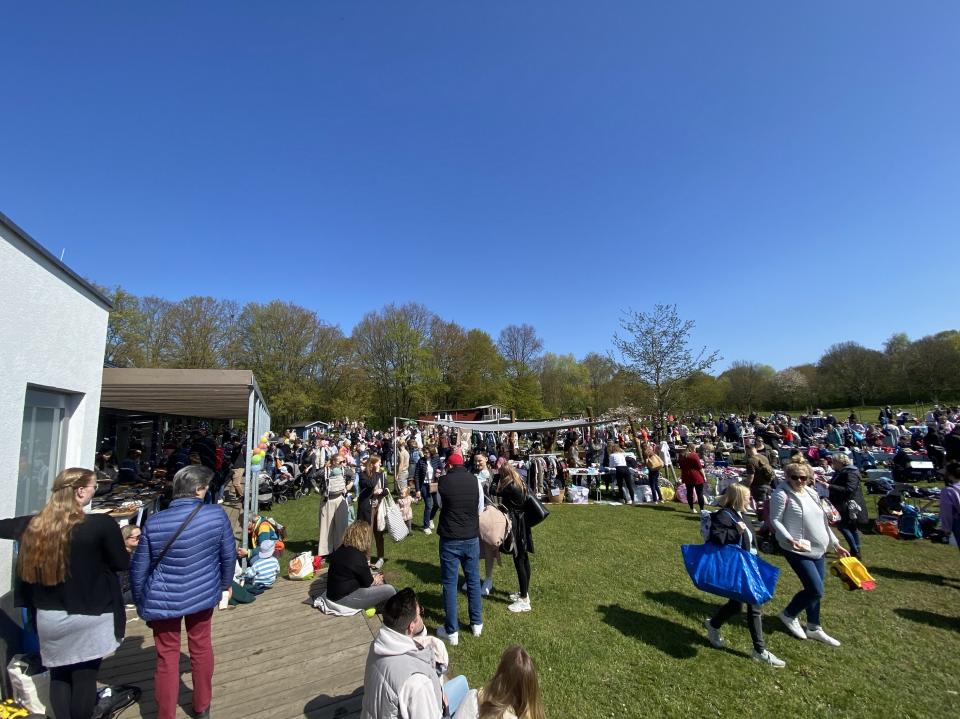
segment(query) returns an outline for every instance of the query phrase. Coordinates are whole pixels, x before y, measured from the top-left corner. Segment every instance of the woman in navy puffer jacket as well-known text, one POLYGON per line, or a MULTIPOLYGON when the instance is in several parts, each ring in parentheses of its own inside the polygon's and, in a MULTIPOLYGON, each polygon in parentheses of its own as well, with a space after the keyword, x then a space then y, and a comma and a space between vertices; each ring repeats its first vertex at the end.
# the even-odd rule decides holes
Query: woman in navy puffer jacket
POLYGON ((173 500, 167 509, 149 518, 143 527, 141 540, 130 566, 131 589, 139 614, 153 630, 157 654, 155 690, 159 719, 173 719, 176 713, 179 688, 179 664, 181 617, 187 626, 194 689, 193 706, 195 717, 208 716, 212 693, 213 655, 211 636, 212 613, 224 592, 231 587, 237 554, 236 544, 228 517, 219 505, 203 505, 202 500, 214 472, 201 465, 191 465, 178 471, 173 482, 173 500), (167 548, 168 543, 182 525, 184 529, 167 548))

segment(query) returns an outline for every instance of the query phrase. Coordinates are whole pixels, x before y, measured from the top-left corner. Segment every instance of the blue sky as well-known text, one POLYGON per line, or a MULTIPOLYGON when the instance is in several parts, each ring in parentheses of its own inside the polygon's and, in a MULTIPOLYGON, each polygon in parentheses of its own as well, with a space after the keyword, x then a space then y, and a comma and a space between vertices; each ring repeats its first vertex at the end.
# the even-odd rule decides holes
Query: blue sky
POLYGON ((607 351, 622 308, 672 303, 697 323, 695 341, 720 350, 725 360, 750 359, 783 366, 816 359, 830 343, 851 339, 875 347, 896 330, 915 337, 960 325, 952 295, 960 253, 960 4, 947 2, 350 2, 6 3, 3 13, 0 209, 79 272, 98 282, 174 299, 194 293, 256 302, 279 298, 307 305, 348 332, 363 313, 389 302, 420 301, 442 316, 495 334, 508 323, 530 322, 553 352, 607 351))

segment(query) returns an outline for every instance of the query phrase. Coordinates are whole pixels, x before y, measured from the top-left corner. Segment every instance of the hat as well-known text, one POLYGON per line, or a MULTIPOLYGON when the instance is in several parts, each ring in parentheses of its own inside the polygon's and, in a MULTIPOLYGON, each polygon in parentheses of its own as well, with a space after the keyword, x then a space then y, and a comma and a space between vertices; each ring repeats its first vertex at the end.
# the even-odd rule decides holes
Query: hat
POLYGON ((289 468, 285 465, 283 465, 279 470, 281 474, 290 474, 290 472, 289 468))
POLYGON ((270 539, 265 539, 260 542, 258 549, 260 556, 265 558, 273 556, 276 545, 275 541, 270 539))
POLYGON ((458 453, 452 453, 447 459, 447 464, 453 466, 459 465, 463 465, 464 463, 463 457, 458 453))

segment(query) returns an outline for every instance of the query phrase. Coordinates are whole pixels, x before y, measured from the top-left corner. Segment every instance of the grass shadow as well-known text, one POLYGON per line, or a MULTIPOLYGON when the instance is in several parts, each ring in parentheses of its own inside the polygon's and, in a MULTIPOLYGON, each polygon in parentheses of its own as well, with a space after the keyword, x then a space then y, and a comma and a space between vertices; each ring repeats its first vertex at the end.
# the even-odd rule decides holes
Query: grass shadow
POLYGON ((651 601, 681 612, 686 615, 695 615, 712 616, 718 610, 718 604, 705 601, 699 598, 675 591, 667 591, 657 592, 645 591, 644 596, 651 601))
POLYGON ((439 586, 441 585, 441 576, 439 563, 434 564, 412 560, 400 559, 395 562, 398 566, 402 567, 417 577, 417 579, 424 583, 439 586))
POLYGON ((928 625, 935 628, 950 630, 960 633, 960 618, 946 616, 927 611, 908 608, 895 608, 894 613, 903 618, 911 621, 928 625))
POLYGON ((886 578, 909 581, 924 582, 941 586, 946 586, 960 589, 960 582, 940 575, 913 571, 906 571, 885 567, 871 566, 868 571, 875 576, 886 578))
POLYGON ((618 604, 597 606, 597 611, 602 615, 602 621, 616 629, 626 636, 636 639, 674 658, 681 659, 688 659, 696 656, 698 646, 710 646, 704 637, 688 627, 664 618, 626 609, 618 604))
POLYGON ((284 546, 285 550, 294 556, 304 552, 310 552, 311 554, 315 554, 317 550, 318 541, 306 540, 301 540, 297 541, 284 541, 284 546))

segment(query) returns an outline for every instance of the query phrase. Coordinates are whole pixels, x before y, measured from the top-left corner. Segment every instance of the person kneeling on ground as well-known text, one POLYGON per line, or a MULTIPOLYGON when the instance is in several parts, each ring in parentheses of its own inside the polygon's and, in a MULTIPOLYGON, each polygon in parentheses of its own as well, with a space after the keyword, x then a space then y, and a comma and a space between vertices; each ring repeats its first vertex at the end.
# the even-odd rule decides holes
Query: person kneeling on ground
MULTIPOLYGON (((720 501, 720 509, 711 516, 709 536, 709 542, 719 545, 734 544, 756 555, 754 535, 744 516, 750 499, 750 492, 744 484, 729 485, 720 501)), ((765 648, 762 626, 761 605, 747 604, 748 624, 754 649, 752 655, 754 660, 780 669, 786 664, 765 648)), ((731 599, 717 611, 715 615, 705 622, 709 641, 715 648, 721 648, 724 643, 719 630, 724 623, 743 609, 743 604, 735 599, 731 599)))
POLYGON ((510 646, 503 653, 495 674, 482 689, 470 691, 458 710, 454 719, 545 719, 545 710, 541 699, 537 672, 533 660, 521 646, 510 646))
POLYGON ((379 719, 385 717, 401 717, 405 719, 440 719, 445 716, 453 716, 469 690, 465 677, 459 676, 443 684, 442 678, 448 659, 445 648, 439 640, 426 634, 419 603, 413 590, 407 587, 389 599, 384 608, 383 623, 369 651, 366 663, 361 719, 379 719))
POLYGON ((350 609, 365 609, 378 606, 395 595, 396 591, 394 587, 384 583, 382 574, 373 575, 370 568, 368 555, 370 547, 371 535, 370 525, 363 521, 356 521, 347 528, 342 545, 334 551, 330 558, 327 580, 326 595, 328 599, 350 609))
POLYGON ((256 595, 272 587, 280 571, 279 561, 274 555, 276 547, 276 541, 269 539, 264 539, 259 545, 257 553, 244 573, 246 587, 249 592, 256 595))

